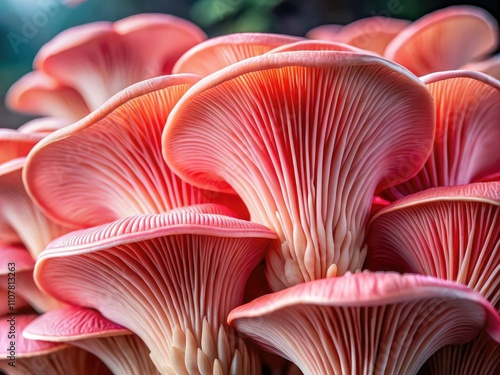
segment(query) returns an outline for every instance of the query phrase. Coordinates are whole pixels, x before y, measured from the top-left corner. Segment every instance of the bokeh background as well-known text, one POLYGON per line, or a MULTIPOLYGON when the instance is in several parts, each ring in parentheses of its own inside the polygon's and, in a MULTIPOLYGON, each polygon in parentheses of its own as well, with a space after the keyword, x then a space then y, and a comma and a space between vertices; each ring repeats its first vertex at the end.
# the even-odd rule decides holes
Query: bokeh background
POLYGON ((500 0, 467 1, 463 2, 440 0, 360 0, 354 1, 318 0, 0 0, 0 127, 17 127, 32 118, 8 111, 4 104, 5 94, 12 83, 31 70, 33 58, 41 46, 63 30, 69 27, 90 22, 104 20, 114 21, 138 13, 153 12, 166 13, 189 19, 204 29, 210 37, 235 32, 253 31, 258 32, 271 32, 302 36, 313 27, 327 23, 346 24, 361 18, 378 15, 411 20, 415 20, 434 10, 452 5, 463 4, 475 5, 487 9, 498 21, 500 16, 500 0))

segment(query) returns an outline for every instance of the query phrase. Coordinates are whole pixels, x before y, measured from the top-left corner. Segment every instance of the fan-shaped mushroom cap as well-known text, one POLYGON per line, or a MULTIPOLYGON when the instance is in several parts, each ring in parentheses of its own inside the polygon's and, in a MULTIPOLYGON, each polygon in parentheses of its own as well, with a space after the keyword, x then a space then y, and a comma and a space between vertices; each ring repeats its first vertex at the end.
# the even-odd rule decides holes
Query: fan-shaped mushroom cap
POLYGON ((236 33, 209 39, 197 45, 185 53, 175 64, 172 71, 174 73, 193 73, 202 76, 206 76, 230 65, 245 59, 263 54, 279 46, 301 40, 304 38, 277 34, 255 33, 236 33))
POLYGON ((276 234, 260 225, 220 215, 229 210, 219 205, 201 205, 194 208, 179 208, 166 214, 136 216, 116 221, 110 224, 75 232, 53 241, 41 255, 35 268, 35 277, 39 285, 49 293, 70 303, 97 309, 107 318, 129 329, 141 337, 151 351, 151 357, 161 374, 195 372, 203 374, 258 374, 260 370, 258 360, 226 324, 226 318, 229 311, 242 302, 245 283, 250 273, 263 257, 264 252, 276 234))
POLYGON ((479 71, 493 77, 498 80, 500 79, 500 53, 490 58, 482 61, 468 63, 460 69, 468 70, 472 70, 479 71))
POLYGON ((105 22, 97 22, 67 29, 41 48, 35 59, 35 68, 54 78, 63 85, 76 89, 81 95, 90 110, 96 109, 110 97, 133 83, 164 74, 168 74, 176 60, 187 50, 205 39, 205 34, 196 26, 188 21, 173 16, 161 14, 138 14, 113 23, 105 22))
POLYGON ((493 79, 486 74, 470 71, 449 71, 432 74, 421 78, 427 86, 435 101, 436 135, 432 152, 424 167, 411 179, 388 189, 383 195, 390 200, 398 199, 406 195, 433 187, 468 184, 489 175, 500 172, 500 150, 497 139, 500 139, 500 128, 499 124, 500 112, 500 81, 493 79))
POLYGON ((27 194, 22 181, 22 171, 26 158, 20 157, 0 164, 0 237, 3 241, 4 236, 11 241, 16 239, 12 237, 13 233, 17 234, 17 242, 20 241, 24 244, 34 259, 36 259, 38 255, 52 239, 69 232, 69 228, 55 223, 44 215, 27 194))
POLYGON ((68 119, 53 117, 45 117, 32 120, 24 124, 18 128, 18 132, 32 134, 34 133, 37 134, 47 135, 68 125, 71 123, 68 119))
POLYGON ((369 216, 372 199, 378 189, 383 189, 386 181, 403 181, 416 173, 424 163, 432 147, 434 127, 432 99, 423 84, 407 71, 392 62, 373 56, 348 52, 306 51, 267 54, 240 62, 201 80, 183 96, 170 115, 163 136, 163 154, 169 166, 184 179, 196 186, 228 193, 236 191, 248 207, 252 220, 274 229, 282 240, 267 253, 268 277, 271 286, 275 291, 305 281, 343 274, 360 268, 364 260, 364 228, 369 216), (407 166, 409 160, 417 162, 407 166))
POLYGON ((229 323, 267 349, 291 360, 307 375, 335 375, 360 373, 373 374, 414 374, 435 351, 448 344, 461 344, 471 340, 485 327, 491 335, 500 341, 500 318, 488 302, 477 293, 459 284, 419 275, 401 275, 394 273, 364 273, 348 274, 342 277, 312 281, 275 293, 266 295, 233 310, 228 317, 229 323))
POLYGON ((149 351, 140 338, 125 328, 105 318, 97 311, 75 306, 70 306, 45 313, 27 325, 23 331, 23 336, 28 339, 56 342, 68 342, 93 354, 104 362, 114 374, 127 375, 155 375, 157 371, 149 357, 149 351))
POLYGON ((161 213, 176 207, 199 203, 218 202, 230 205, 244 217, 248 215, 243 203, 236 195, 223 194, 196 188, 184 182, 169 169, 162 157, 161 144, 161 135, 171 109, 188 88, 199 79, 193 75, 174 75, 159 77, 133 85, 111 99, 98 110, 80 121, 45 138, 31 153, 25 168, 25 182, 30 194, 40 207, 56 221, 75 227, 95 226, 121 218, 139 214, 161 213))
POLYGON ((419 273, 462 283, 481 293, 500 311, 500 182, 491 182, 460 186, 435 188, 416 193, 396 201, 378 212, 371 221, 367 235, 368 253, 365 267, 372 270, 393 270, 401 272, 419 273))
POLYGON ((7 105, 12 109, 16 111, 37 115, 61 117, 72 121, 76 121, 87 115, 90 111, 87 105, 79 92, 73 88, 65 85, 59 82, 55 79, 39 71, 34 71, 27 74, 14 83, 9 90, 6 96, 7 105))
POLYGON ((334 41, 338 41, 338 36, 340 32, 344 26, 339 24, 328 24, 324 25, 320 25, 310 30, 306 33, 306 37, 312 39, 319 40, 334 41))
POLYGON ((0 165, 5 162, 9 161, 13 159, 26 156, 30 152, 34 145, 40 141, 44 136, 39 134, 26 133, 12 129, 0 129, 0 165))
POLYGON ((317 40, 302 40, 297 42, 288 44, 274 48, 269 53, 283 52, 298 51, 329 51, 352 52, 366 53, 370 54, 370 51, 366 51, 347 44, 333 41, 317 40))
POLYGON ((495 19, 483 9, 471 6, 451 6, 431 13, 412 23, 404 29, 390 42, 385 51, 384 56, 404 66, 418 76, 420 76, 439 71, 458 69, 465 64, 493 52, 498 46, 498 25, 495 19))
POLYGON ((409 21, 380 16, 374 16, 355 21, 345 26, 333 25, 323 25, 310 30, 307 34, 308 38, 323 40, 339 42, 343 43, 366 50, 372 51, 381 55, 384 53, 386 47, 393 38, 410 23, 409 21))
POLYGON ((500 344, 496 342, 487 334, 483 332, 475 339, 469 343, 462 345, 449 345, 444 347, 438 351, 428 360, 419 373, 423 375, 496 375, 500 374, 500 344))
POLYGON ((22 297, 23 301, 27 301, 33 308, 40 312, 45 311, 64 306, 64 304, 45 294, 40 291, 35 284, 33 278, 33 271, 35 262, 27 250, 19 247, 13 246, 0 245, 0 278, 1 288, 8 288, 9 285, 14 285, 13 291, 16 298, 11 302, 15 302, 16 306, 13 305, 9 312, 14 312, 20 306, 17 306, 17 298, 22 297))
POLYGON ((109 371, 102 362, 89 353, 78 348, 65 344, 34 340, 25 339, 22 335, 24 328, 38 316, 35 315, 15 315, 0 318, 0 331, 3 333, 0 336, 0 369, 11 375, 39 375, 43 374, 58 375, 110 375, 109 371), (15 337, 11 337, 7 333, 13 333, 15 337), (15 366, 9 365, 10 362, 15 366))

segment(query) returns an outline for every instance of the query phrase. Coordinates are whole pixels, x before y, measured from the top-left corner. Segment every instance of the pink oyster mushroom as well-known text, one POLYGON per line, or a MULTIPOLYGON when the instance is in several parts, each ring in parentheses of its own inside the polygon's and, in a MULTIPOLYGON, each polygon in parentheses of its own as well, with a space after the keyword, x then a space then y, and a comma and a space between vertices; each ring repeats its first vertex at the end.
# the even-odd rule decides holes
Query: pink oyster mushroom
POLYGON ((469 343, 464 345, 449 345, 441 349, 430 358, 422 368, 419 374, 424 375, 498 375, 500 372, 500 344, 492 339, 487 333, 482 332, 478 337, 469 343))
POLYGON ((431 96, 421 82, 401 67, 381 58, 358 53, 323 51, 270 53, 235 64, 201 80, 182 97, 169 116, 163 137, 163 154, 169 166, 184 179, 196 186, 228 193, 237 192, 250 210, 251 220, 267 226, 278 233, 279 239, 266 255, 268 280, 272 289, 277 290, 306 281, 344 274, 361 268, 365 257, 364 230, 375 193, 387 187, 385 181, 403 181, 415 174, 429 156, 434 136, 433 104, 431 96), (403 168, 413 157, 421 163, 403 168))
POLYGON ((45 135, 40 133, 24 133, 20 131, 1 129, 0 134, 0 178, 0 243, 23 243, 35 260, 38 255, 52 239, 68 232, 69 228, 56 224, 44 215, 27 194, 22 179, 22 174, 27 152, 45 135))
POLYGON ((51 375, 110 375, 111 373, 102 362, 91 354, 85 351, 67 344, 25 339, 22 334, 26 326, 35 319, 38 315, 16 315, 12 316, 3 316, 0 320, 0 331, 3 333, 0 336, 0 369, 11 375, 40 375, 44 374, 51 375), (9 336, 11 329, 15 325, 15 337, 9 336), (11 356, 11 349, 15 354, 15 361, 11 356))
POLYGON ((500 182, 491 182, 449 187, 438 187, 416 193, 396 201, 378 212, 371 221, 367 235, 368 253, 365 267, 372 270, 392 270, 400 272, 419 273, 462 283, 482 294, 500 311, 500 182))
POLYGON ((372 51, 380 55, 383 54, 388 44, 406 27, 410 24, 410 21, 380 16, 374 16, 355 21, 345 26, 333 25, 323 25, 310 30, 306 35, 308 38, 322 40, 333 41, 348 44, 361 49, 372 51))
POLYGON ((90 113, 90 109, 81 95, 76 89, 65 85, 59 82, 54 78, 46 74, 39 71, 33 71, 20 78, 10 89, 7 94, 6 101, 8 106, 15 111, 26 113, 33 115, 39 115, 59 117, 73 121, 80 119, 90 113))
POLYGON ((44 135, 45 136, 70 124, 69 120, 64 118, 50 117, 44 117, 32 120, 20 126, 17 130, 22 133, 27 133, 32 134, 32 133, 44 135))
POLYGON ((499 31, 497 22, 486 10, 471 6, 452 6, 431 13, 412 23, 398 34, 389 44, 384 52, 384 56, 404 66, 418 76, 422 76, 433 72, 458 69, 470 62, 482 58, 495 51, 499 44, 499 31))
POLYGON ((26 156, 37 142, 38 143, 42 138, 42 136, 38 134, 34 134, 30 133, 26 134, 20 131, 12 129, 6 129, 0 128, 0 165, 15 158, 26 156))
POLYGON ((181 56, 174 66, 172 72, 175 73, 193 73, 203 77, 242 60, 263 54, 277 47, 298 41, 304 38, 285 35, 260 33, 238 33, 221 36, 209 39, 197 45, 181 56))
POLYGON ((500 139, 500 128, 499 124, 500 112, 500 82, 482 73, 470 71, 450 71, 431 74, 421 78, 426 85, 435 100, 436 135, 432 152, 424 167, 416 175, 407 181, 392 187, 382 194, 386 199, 393 200, 432 187, 468 184, 490 175, 500 173, 500 150, 497 139, 500 139))
POLYGON ((173 208, 201 203, 216 202, 229 205, 243 217, 248 217, 246 208, 237 195, 222 194, 197 188, 183 181, 169 169, 162 157, 161 137, 164 126, 171 109, 188 89, 198 80, 197 76, 182 74, 154 78, 131 86, 119 93, 90 115, 72 125, 50 135, 37 145, 29 156, 25 170, 25 184, 32 197, 43 210, 56 221, 77 228, 95 226, 133 215, 165 212, 173 208))
POLYGON ((34 320, 23 329, 23 337, 32 340, 40 340, 54 342, 68 343, 91 353, 103 361, 113 374, 128 375, 154 375, 158 374, 149 356, 149 351, 140 338, 121 326, 106 319, 98 311, 75 306, 70 306, 51 311, 42 315, 34 320))
POLYGON ((482 61, 469 63, 463 66, 462 69, 469 70, 473 70, 481 72, 489 75, 498 80, 500 80, 500 53, 490 58, 482 61))
POLYGON ((0 288, 8 288, 10 283, 14 285, 12 290, 14 298, 2 300, 2 307, 7 306, 7 301, 15 301, 16 305, 11 307, 9 302, 9 312, 14 312, 20 307, 25 306, 21 301, 26 301, 36 310, 40 312, 54 309, 65 305, 40 291, 35 284, 33 278, 33 271, 35 262, 27 250, 19 247, 6 245, 0 245, 0 288), (21 304, 17 306, 18 298, 21 304))
POLYGON ((7 101, 11 108, 24 112, 68 118, 75 121, 97 108, 114 94, 137 82, 157 76, 170 73, 173 65, 182 54, 205 39, 206 35, 196 26, 188 21, 173 16, 161 14, 139 14, 114 22, 97 22, 71 28, 61 33, 41 48, 34 61, 35 71, 20 79, 11 89, 7 97, 7 101))
POLYGON ((116 221, 110 224, 76 232, 53 241, 39 257, 35 271, 36 281, 42 289, 68 303, 97 309, 107 318, 131 330, 143 340, 151 352, 151 357, 161 374, 260 374, 260 363, 255 355, 225 322, 229 311, 242 303, 244 287, 250 273, 263 257, 265 251, 276 234, 260 225, 226 216, 230 211, 222 206, 210 204, 177 209, 165 214, 136 216, 116 221))
POLYGON ((448 344, 461 344, 471 340, 484 328, 496 339, 500 341, 500 318, 488 302, 478 294, 462 285, 425 276, 362 272, 335 278, 312 281, 261 297, 235 309, 229 314, 228 322, 261 346, 294 362, 305 375, 382 374, 415 374, 428 358, 439 349, 448 344))

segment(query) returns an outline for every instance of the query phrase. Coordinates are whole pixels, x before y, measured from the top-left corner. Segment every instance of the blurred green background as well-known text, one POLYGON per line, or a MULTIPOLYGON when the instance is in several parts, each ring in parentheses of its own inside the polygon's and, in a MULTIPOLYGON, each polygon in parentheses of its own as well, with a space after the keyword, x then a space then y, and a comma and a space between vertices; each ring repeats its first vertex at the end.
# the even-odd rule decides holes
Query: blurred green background
POLYGON ((191 20, 204 29, 210 37, 233 32, 253 31, 272 32, 303 36, 308 30, 316 26, 327 23, 346 24, 361 18, 378 15, 414 20, 432 11, 446 6, 458 4, 468 4, 480 6, 494 15, 498 21, 500 14, 500 2, 491 0, 460 2, 452 1, 382 0, 335 1, 329 0, 0 0, 0 101, 0 127, 17 127, 31 118, 11 113, 4 107, 4 96, 10 85, 30 70, 34 56, 41 46, 57 34, 68 27, 99 20, 107 20, 114 21, 137 13, 152 12, 168 13, 191 20), (39 16, 39 25, 25 42, 14 45, 11 41, 18 35, 22 35, 23 26, 34 21, 39 16))

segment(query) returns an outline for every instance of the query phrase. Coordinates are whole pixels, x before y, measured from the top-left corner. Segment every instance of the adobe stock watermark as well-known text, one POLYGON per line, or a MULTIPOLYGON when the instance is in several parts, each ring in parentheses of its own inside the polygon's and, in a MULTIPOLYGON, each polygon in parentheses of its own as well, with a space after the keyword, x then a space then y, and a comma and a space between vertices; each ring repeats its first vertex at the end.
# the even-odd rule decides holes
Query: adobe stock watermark
POLYGON ((8 293, 7 296, 7 308, 8 312, 6 316, 9 328, 5 334, 7 335, 7 354, 6 358, 8 361, 8 365, 14 368, 16 367, 16 346, 17 340, 16 333, 16 314, 17 316, 16 307, 16 264, 13 262, 9 262, 7 266, 8 270, 7 279, 7 283, 6 288, 8 293))
POLYGON ((26 44, 38 34, 39 30, 47 25, 51 19, 55 17, 60 12, 61 8, 67 6, 67 0, 38 0, 37 4, 38 8, 31 16, 21 16, 21 26, 19 32, 15 32, 11 31, 6 35, 15 53, 19 52, 21 47, 26 44))

